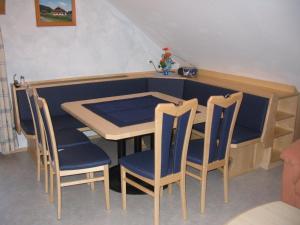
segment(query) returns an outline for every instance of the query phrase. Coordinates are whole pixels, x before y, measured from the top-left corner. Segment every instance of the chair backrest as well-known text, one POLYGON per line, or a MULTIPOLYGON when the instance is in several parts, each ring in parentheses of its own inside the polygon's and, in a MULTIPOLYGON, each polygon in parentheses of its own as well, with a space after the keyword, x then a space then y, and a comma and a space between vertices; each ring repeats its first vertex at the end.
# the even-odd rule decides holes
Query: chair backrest
POLYGON ((38 107, 36 103, 35 99, 37 96, 37 94, 32 87, 28 86, 27 85, 26 92, 27 97, 29 104, 31 113, 33 121, 34 131, 34 133, 37 139, 36 138, 37 143, 36 141, 37 144, 41 144, 41 134, 39 122, 38 111, 38 107))
POLYGON ((38 97, 37 99, 37 103, 39 111, 38 110, 39 119, 41 134, 42 145, 44 149, 49 152, 50 162, 54 163, 56 169, 59 170, 59 163, 58 152, 55 137, 54 131, 48 106, 46 101, 44 98, 38 97))
POLYGON ((239 93, 235 93, 228 96, 213 96, 209 98, 207 106, 207 114, 205 130, 204 152, 203 159, 203 163, 212 162, 218 160, 228 160, 229 154, 228 150, 230 146, 232 135, 236 120, 243 96, 243 95, 240 91, 239 93))
POLYGON ((192 100, 186 101, 181 104, 177 106, 171 103, 164 104, 160 104, 156 107, 155 112, 155 179, 163 177, 171 173, 185 172, 187 151, 193 123, 195 116, 198 104, 197 98, 192 100), (175 132, 173 136, 173 130, 175 127, 175 132))

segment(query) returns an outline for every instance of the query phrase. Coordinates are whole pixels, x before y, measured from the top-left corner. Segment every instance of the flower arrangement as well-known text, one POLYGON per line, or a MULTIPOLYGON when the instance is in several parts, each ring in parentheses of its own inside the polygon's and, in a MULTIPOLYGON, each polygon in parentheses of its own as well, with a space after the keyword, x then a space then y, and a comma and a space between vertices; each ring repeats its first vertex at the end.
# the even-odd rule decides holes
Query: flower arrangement
POLYGON ((170 49, 166 47, 166 48, 161 49, 164 51, 162 55, 161 54, 161 59, 159 64, 158 67, 161 68, 164 74, 164 75, 168 75, 171 69, 173 64, 175 64, 175 61, 171 58, 172 54, 170 51, 170 49))

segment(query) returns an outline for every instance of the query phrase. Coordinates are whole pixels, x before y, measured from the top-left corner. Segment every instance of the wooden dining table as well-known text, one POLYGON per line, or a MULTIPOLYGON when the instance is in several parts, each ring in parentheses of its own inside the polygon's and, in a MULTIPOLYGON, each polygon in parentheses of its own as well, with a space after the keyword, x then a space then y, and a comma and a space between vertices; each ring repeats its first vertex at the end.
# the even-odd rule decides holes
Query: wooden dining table
MULTIPOLYGON (((153 134, 155 129, 154 120, 154 114, 156 105, 162 103, 168 103, 181 104, 184 100, 165 94, 158 92, 144 92, 141 93, 117 96, 69 102, 64 103, 61 105, 62 109, 84 124, 99 135, 105 139, 118 141, 118 158, 124 157, 126 154, 126 139, 130 138, 134 138, 135 142, 135 153, 141 149, 141 136, 149 134, 153 134)), ((110 185, 111 189, 120 192, 120 172, 118 167, 112 167, 110 171, 110 185)), ((206 116, 206 107, 199 105, 197 111, 194 123, 198 123, 205 122, 206 116)), ((137 194, 136 189, 131 191, 131 186, 127 193, 137 194)))

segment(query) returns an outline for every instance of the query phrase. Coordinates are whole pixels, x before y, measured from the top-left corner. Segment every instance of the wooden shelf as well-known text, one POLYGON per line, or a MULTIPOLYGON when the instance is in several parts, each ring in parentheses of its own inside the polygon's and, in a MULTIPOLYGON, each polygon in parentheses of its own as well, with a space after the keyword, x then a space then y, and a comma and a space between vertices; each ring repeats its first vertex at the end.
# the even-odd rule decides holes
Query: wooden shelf
POLYGON ((293 114, 288 113, 281 111, 277 111, 276 114, 276 121, 279 121, 295 117, 293 114))
POLYGON ((294 133, 293 132, 292 130, 286 129, 279 127, 275 127, 274 137, 276 138, 290 134, 294 133))

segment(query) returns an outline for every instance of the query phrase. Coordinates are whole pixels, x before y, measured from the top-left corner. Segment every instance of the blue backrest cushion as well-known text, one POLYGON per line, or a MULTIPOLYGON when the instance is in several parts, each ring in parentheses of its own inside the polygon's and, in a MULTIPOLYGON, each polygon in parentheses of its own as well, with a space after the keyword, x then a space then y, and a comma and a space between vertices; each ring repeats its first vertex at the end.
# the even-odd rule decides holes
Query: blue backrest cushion
POLYGON ((18 90, 17 89, 16 94, 18 105, 19 113, 21 122, 23 120, 32 120, 32 116, 31 114, 30 107, 27 96, 26 91, 27 90, 18 90))
POLYGON ((206 106, 208 100, 210 96, 225 95, 234 93, 235 91, 228 89, 220 87, 218 87, 202 83, 189 80, 185 80, 184 83, 183 100, 188 100, 193 98, 197 98, 198 100, 198 104, 206 106))
POLYGON ((170 79, 152 78, 148 78, 148 91, 152 91, 159 92, 170 95, 176 97, 181 98, 183 97, 184 81, 183 79, 170 79))
POLYGON ((188 122, 191 112, 189 111, 178 117, 177 127, 176 132, 174 136, 174 145, 172 145, 172 135, 174 120, 175 117, 164 113, 163 115, 161 145, 161 177, 167 176, 169 172, 176 173, 180 172, 181 168, 181 162, 184 140, 187 129, 188 122))
POLYGON ((39 88, 37 89, 39 96, 45 98, 48 104, 51 116, 57 116, 67 114, 61 108, 61 104, 66 102, 106 97, 144 92, 148 91, 147 90, 147 81, 145 78, 135 79, 121 80, 102 82, 90 83, 78 84, 66 85, 51 87, 39 88))
POLYGON ((262 133, 264 125, 266 114, 268 109, 269 99, 263 97, 257 96, 250 94, 244 93, 242 102, 240 108, 236 123, 236 125, 242 126, 256 132, 262 133))

